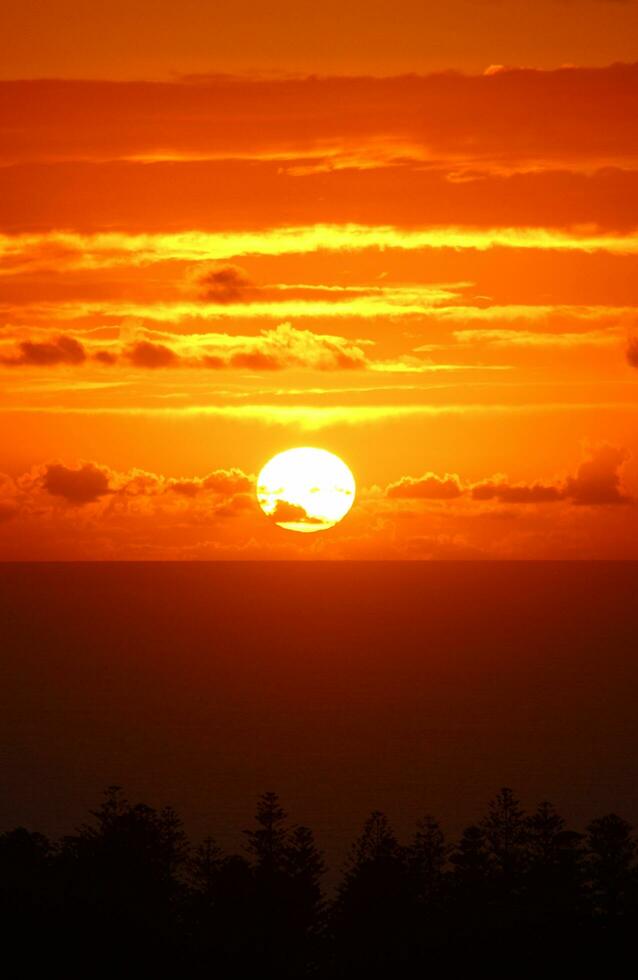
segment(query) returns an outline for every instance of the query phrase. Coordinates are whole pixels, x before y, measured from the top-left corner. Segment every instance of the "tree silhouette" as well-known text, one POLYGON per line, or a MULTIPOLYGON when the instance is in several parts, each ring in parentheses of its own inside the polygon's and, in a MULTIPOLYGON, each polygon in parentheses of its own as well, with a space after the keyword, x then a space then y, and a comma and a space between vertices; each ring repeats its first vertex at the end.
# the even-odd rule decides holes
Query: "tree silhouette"
POLYGON ((255 882, 254 903, 252 913, 252 932, 261 961, 282 976, 299 976, 316 956, 323 908, 320 880, 325 870, 323 858, 314 841, 312 830, 302 826, 290 826, 277 794, 269 790, 259 798, 255 814, 256 828, 244 830, 255 882))
POLYGON ((25 827, 19 827, 11 831, 0 834, 0 886, 4 892, 14 892, 22 890, 26 898, 31 888, 45 876, 50 867, 53 855, 53 848, 48 838, 41 833, 28 831, 25 827))
POLYGON ((573 962, 578 931, 582 929, 586 908, 582 897, 584 881, 582 835, 568 829, 564 820, 550 802, 543 801, 527 819, 528 836, 527 840, 528 864, 523 884, 523 894, 521 900, 521 916, 527 924, 529 932, 535 936, 541 934, 544 942, 563 955, 569 954, 573 962))
POLYGON ((417 899, 428 908, 435 906, 442 900, 444 888, 444 870, 449 858, 450 848, 446 843, 444 834, 438 822, 431 815, 427 815, 417 823, 416 833, 407 851, 407 859, 415 880, 417 899))
POLYGON ((528 826, 525 815, 511 789, 505 786, 488 805, 488 814, 481 823, 496 875, 500 876, 509 887, 513 887, 515 878, 524 870, 527 860, 528 826))
POLYGON ((296 826, 291 830, 287 844, 285 862, 285 868, 291 882, 294 895, 294 906, 304 929, 311 929, 324 907, 320 880, 327 870, 321 851, 317 848, 312 830, 304 826, 296 826))
POLYGON ((407 925, 408 933, 407 938, 413 951, 412 957, 424 961, 428 960, 427 950, 441 946, 447 939, 447 924, 446 917, 449 887, 449 876, 446 870, 451 850, 438 821, 432 816, 427 814, 417 822, 415 833, 405 851, 410 887, 409 909, 405 912, 412 917, 407 925))
POLYGON ((516 964, 516 973, 530 976, 561 960, 574 972, 620 974, 623 958, 633 955, 638 918, 637 849, 630 823, 613 813, 591 820, 584 834, 575 832, 547 800, 526 816, 512 791, 505 787, 491 800, 484 818, 465 829, 456 844, 449 846, 437 821, 428 814, 419 820, 408 844, 401 844, 384 813, 373 810, 350 847, 333 896, 326 902, 321 889, 326 864, 309 827, 292 823, 274 791, 258 798, 254 826, 243 832, 247 855, 224 853, 212 836, 191 848, 175 810, 128 802, 119 787, 111 787, 77 832, 57 842, 21 827, 0 835, 0 918, 5 962, 14 953, 24 968, 62 966, 68 976, 111 970, 144 976, 178 971, 186 980, 216 976, 232 979, 258 974, 264 980, 334 980, 443 973, 450 976, 516 964))
POLYGON ((550 868, 557 860, 560 854, 560 839, 565 830, 565 822, 550 802, 544 801, 539 804, 535 813, 528 817, 527 821, 528 835, 528 845, 531 859, 535 864, 550 868))
POLYGON ((20 827, 0 835, 0 933, 2 937, 2 957, 6 972, 13 955, 21 970, 27 972, 38 965, 38 951, 46 947, 55 958, 57 948, 61 901, 60 888, 55 876, 56 847, 42 834, 20 827))
POLYGON ((258 872, 264 876, 270 876, 283 869, 285 864, 288 835, 289 831, 286 822, 287 815, 281 805, 277 794, 271 791, 264 793, 258 800, 255 818, 258 828, 243 830, 249 842, 247 846, 258 872))
POLYGON ((551 803, 543 800, 527 821, 528 831, 529 875, 528 889, 537 908, 543 909, 547 917, 555 918, 578 913, 580 909, 579 895, 583 880, 583 835, 567 829, 565 822, 551 803))
POLYGON ((460 840, 452 852, 450 860, 454 868, 455 882, 462 890, 472 892, 489 881, 491 873, 491 865, 484 828, 477 825, 470 825, 463 832, 460 840))
POLYGON ((346 860, 343 878, 339 885, 332 911, 332 925, 335 938, 335 973, 348 977, 355 965, 370 972, 386 970, 400 962, 406 946, 404 941, 413 919, 412 898, 406 851, 399 843, 384 813, 375 809, 366 820, 362 832, 352 845, 346 860))
POLYGON ((591 821, 587 827, 587 842, 589 855, 588 866, 593 907, 596 913, 608 919, 614 919, 626 915, 636 908, 636 874, 633 862, 636 852, 636 843, 632 835, 632 826, 618 815, 612 813, 591 821))
POLYGON ((215 897, 218 885, 220 869, 223 861, 223 852, 212 837, 208 836, 195 850, 188 863, 188 872, 190 881, 197 893, 210 900, 215 897))
POLYGON ((449 928, 452 934, 467 938, 472 937, 473 942, 490 925, 490 912, 489 905, 492 895, 492 867, 484 830, 481 826, 474 824, 465 828, 459 841, 452 850, 450 860, 453 870, 451 878, 451 899, 449 928))
POLYGON ((76 834, 64 837, 62 854, 67 885, 67 899, 83 929, 83 941, 102 943, 111 932, 119 935, 128 952, 141 961, 148 962, 149 936, 157 934, 162 939, 153 947, 159 959, 165 959, 170 954, 177 908, 183 887, 178 875, 185 863, 188 851, 188 843, 179 818, 170 806, 158 811, 143 803, 132 805, 124 798, 120 787, 112 786, 107 789, 103 803, 90 813, 95 822, 83 824, 76 834))

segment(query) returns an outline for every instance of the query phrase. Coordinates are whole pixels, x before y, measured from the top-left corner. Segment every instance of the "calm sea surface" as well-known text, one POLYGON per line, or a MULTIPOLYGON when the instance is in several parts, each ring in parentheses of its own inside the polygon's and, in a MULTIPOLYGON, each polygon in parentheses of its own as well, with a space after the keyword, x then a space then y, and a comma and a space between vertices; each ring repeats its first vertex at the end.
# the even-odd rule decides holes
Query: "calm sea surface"
POLYGON ((426 811, 437 815, 453 833, 480 815, 487 800, 504 784, 513 787, 528 807, 548 797, 578 826, 611 808, 638 822, 638 563, 407 563, 0 564, 0 831, 20 823, 55 834, 71 831, 99 801, 107 784, 122 784, 130 800, 175 805, 193 837, 211 833, 226 847, 241 846, 241 828, 249 825, 258 793, 273 788, 293 819, 311 825, 333 864, 372 808, 384 809, 402 837, 426 811))

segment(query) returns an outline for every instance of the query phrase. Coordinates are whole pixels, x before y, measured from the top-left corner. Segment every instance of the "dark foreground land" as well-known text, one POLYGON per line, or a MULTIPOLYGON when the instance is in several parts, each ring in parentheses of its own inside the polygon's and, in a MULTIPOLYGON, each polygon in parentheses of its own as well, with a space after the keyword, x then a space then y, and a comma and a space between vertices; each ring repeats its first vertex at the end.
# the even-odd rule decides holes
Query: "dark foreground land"
POLYGON ((480 967, 504 974, 546 971, 558 956, 564 969, 611 972, 636 927, 634 852, 629 824, 638 824, 638 650, 635 615, 638 564, 604 563, 289 563, 0 565, 0 828, 25 827, 2 838, 3 949, 18 944, 23 962, 42 956, 92 977, 107 963, 123 977, 178 971, 184 976, 417 976, 432 971, 453 977, 480 967), (268 787, 276 788, 294 820, 315 833, 252 822, 268 834, 250 838, 253 802, 268 787), (495 786, 515 786, 525 813, 501 799, 486 807, 495 786), (135 806, 116 796, 96 807, 105 785, 123 785, 135 806), (447 832, 443 843, 427 814, 434 814, 447 832), (92 808, 97 811, 79 830, 77 820, 92 808), (537 803, 550 799, 563 818, 537 803), (352 841, 359 840, 350 864, 344 868, 352 841), (163 806, 174 803, 185 825, 163 806))
POLYGON ((261 795, 252 827, 246 828, 243 854, 226 854, 210 836, 195 847, 188 841, 176 811, 129 803, 115 786, 78 831, 55 842, 22 827, 0 835, 0 917, 4 960, 20 962, 21 976, 37 967, 71 976, 115 972, 123 976, 241 977, 245 976, 343 978, 440 974, 458 976, 478 970, 500 975, 530 976, 558 968, 575 973, 618 975, 624 956, 633 959, 638 918, 638 867, 631 825, 614 813, 591 820, 584 833, 572 831, 550 803, 544 802, 527 815, 512 792, 505 787, 492 800, 482 818, 449 843, 434 816, 423 815, 408 842, 400 843, 383 812, 372 811, 349 851, 334 892, 328 897, 321 886, 325 865, 310 828, 290 823, 275 793, 261 795))

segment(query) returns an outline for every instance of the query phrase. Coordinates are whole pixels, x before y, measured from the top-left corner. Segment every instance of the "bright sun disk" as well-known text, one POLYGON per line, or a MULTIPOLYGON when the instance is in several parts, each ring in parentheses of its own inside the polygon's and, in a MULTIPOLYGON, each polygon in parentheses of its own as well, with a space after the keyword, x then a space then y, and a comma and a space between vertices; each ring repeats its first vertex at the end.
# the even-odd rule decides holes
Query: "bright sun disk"
POLYGON ((325 530, 335 525, 347 514, 353 504, 355 493, 355 481, 350 469, 338 456, 325 450, 311 447, 301 447, 283 451, 269 460, 260 472, 257 482, 257 496, 264 513, 282 528, 303 532, 325 530))

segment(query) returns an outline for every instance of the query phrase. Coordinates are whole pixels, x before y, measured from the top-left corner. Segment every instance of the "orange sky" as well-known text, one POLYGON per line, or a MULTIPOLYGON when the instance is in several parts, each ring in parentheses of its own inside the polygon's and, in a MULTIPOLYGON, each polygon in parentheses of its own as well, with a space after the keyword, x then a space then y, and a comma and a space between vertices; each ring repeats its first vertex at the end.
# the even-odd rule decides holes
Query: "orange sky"
POLYGON ((0 553, 3 558, 638 558, 638 64, 632 62, 638 3, 595 0, 478 0, 436 5, 404 2, 304 5, 251 3, 238 12, 230 4, 6 3, 0 15, 0 553), (342 455, 356 476, 358 499, 344 523, 319 535, 294 535, 269 524, 255 502, 254 476, 271 454, 296 445, 318 445, 342 455))
POLYGON ((113 0, 101 5, 85 0, 4 0, 0 17, 0 72, 3 78, 50 77, 164 79, 178 73, 241 72, 346 74, 367 73, 380 75, 450 69, 480 71, 490 64, 513 64, 547 68, 567 64, 601 65, 634 59, 638 16, 635 0, 448 0, 444 4, 418 0, 361 0, 325 0, 320 4, 287 0, 244 0, 241 7, 228 1, 182 0, 178 5, 167 0, 113 0))

